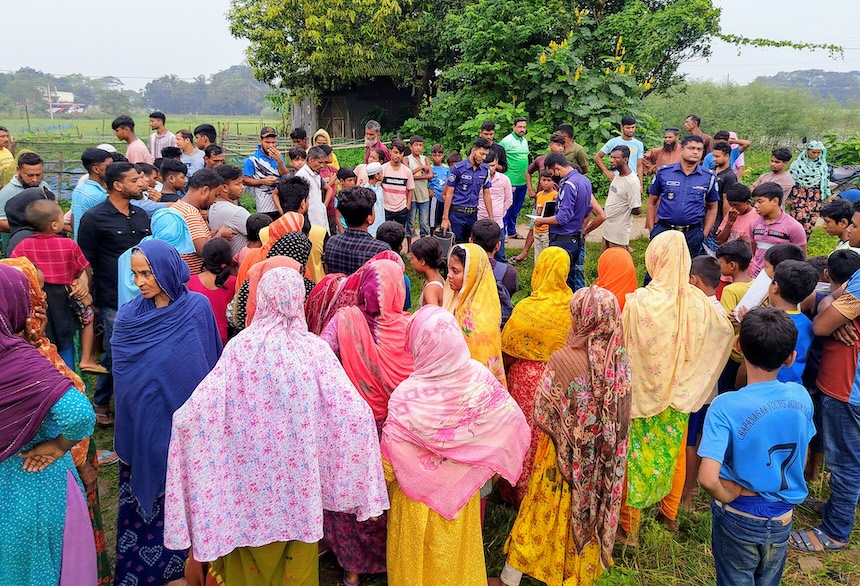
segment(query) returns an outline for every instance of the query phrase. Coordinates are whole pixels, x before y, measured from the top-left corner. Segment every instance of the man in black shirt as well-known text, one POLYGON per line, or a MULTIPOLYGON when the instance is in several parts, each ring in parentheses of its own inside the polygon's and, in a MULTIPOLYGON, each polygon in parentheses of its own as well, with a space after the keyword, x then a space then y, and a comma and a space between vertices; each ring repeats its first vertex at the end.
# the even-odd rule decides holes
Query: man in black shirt
MULTIPOLYGON (((110 340, 118 306, 118 258, 127 250, 138 244, 144 237, 150 235, 150 221, 146 212, 136 206, 129 205, 132 199, 141 199, 141 189, 138 172, 132 163, 118 162, 108 165, 105 176, 109 196, 105 201, 89 209, 81 219, 78 235, 78 243, 93 269, 93 281, 92 288, 94 300, 103 329, 105 353, 100 363, 109 369, 111 361, 110 340)), ((109 406, 113 391, 113 377, 109 374, 100 377, 93 395, 98 425, 112 425, 109 406)))

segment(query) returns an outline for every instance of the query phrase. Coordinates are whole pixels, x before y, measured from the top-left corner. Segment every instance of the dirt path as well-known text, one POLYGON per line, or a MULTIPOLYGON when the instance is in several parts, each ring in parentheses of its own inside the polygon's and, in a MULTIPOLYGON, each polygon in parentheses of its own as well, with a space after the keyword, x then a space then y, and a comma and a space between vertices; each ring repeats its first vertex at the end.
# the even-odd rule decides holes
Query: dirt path
MULTIPOLYGON (((641 236, 645 236, 649 233, 645 228, 645 215, 644 213, 639 216, 632 216, 633 226, 631 234, 631 240, 638 238, 641 236)), ((602 239, 603 227, 599 227, 586 237, 587 242, 600 242, 602 239)), ((505 244, 506 248, 522 248, 525 241, 507 238, 505 244)), ((524 236, 528 234, 529 224, 518 224, 517 228, 519 233, 524 236)))

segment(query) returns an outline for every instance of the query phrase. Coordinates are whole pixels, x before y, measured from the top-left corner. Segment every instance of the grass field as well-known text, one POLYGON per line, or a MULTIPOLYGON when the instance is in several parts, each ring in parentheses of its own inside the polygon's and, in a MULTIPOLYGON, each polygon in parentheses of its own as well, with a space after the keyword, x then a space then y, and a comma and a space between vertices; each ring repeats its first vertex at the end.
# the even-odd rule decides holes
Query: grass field
MULTIPOLYGON (((640 534, 640 544, 637 549, 616 547, 614 558, 615 565, 603 578, 597 586, 664 586, 711 585, 715 579, 710 543, 710 516, 707 497, 701 490, 695 500, 696 507, 693 512, 681 512, 679 519, 681 530, 673 535, 653 520, 655 510, 644 513, 640 534)), ((839 553, 815 556, 823 562, 823 570, 810 574, 801 573, 798 563, 798 554, 790 552, 782 584, 789 586, 832 586, 840 584, 860 585, 860 552, 857 548, 859 528, 854 531, 851 548, 839 553)), ((517 512, 491 495, 488 505, 484 542, 489 576, 497 575, 504 562, 503 547, 517 512)), ((101 469, 99 483, 109 551, 112 558, 116 537, 117 479, 118 470, 116 466, 101 469)), ((747 174, 742 178, 747 184, 768 168, 769 152, 747 153, 747 174)), ((327 554, 320 561, 321 586, 334 586, 340 583, 340 571, 332 554, 327 554)), ((809 256, 829 254, 836 242, 819 228, 814 231, 809 244, 809 256)), ((518 266, 520 290, 513 298, 514 303, 530 294, 533 261, 531 256, 518 266)), ((588 242, 585 269, 587 283, 594 283, 600 244, 588 242)), ((644 237, 631 243, 640 283, 644 274, 644 255, 648 242, 644 237)), ((354 166, 363 161, 363 149, 351 148, 336 151, 342 166, 354 166)), ((98 428, 95 435, 99 448, 109 448, 113 445, 112 430, 98 428)), ((407 262, 407 270, 412 283, 412 298, 417 301, 423 282, 407 262)), ((812 527, 816 520, 807 513, 797 510, 795 525, 800 528, 812 527)), ((388 584, 384 575, 366 577, 362 582, 367 586, 382 586, 388 584)), ((809 488, 813 496, 826 499, 827 487, 825 481, 809 488)), ((241 204, 253 210, 253 197, 244 196, 241 204)), ((523 585, 536 585, 541 583, 525 577, 523 585)), ((508 247, 508 256, 518 253, 518 248, 508 247)), ((598 199, 603 200, 606 194, 597 193, 598 199)))

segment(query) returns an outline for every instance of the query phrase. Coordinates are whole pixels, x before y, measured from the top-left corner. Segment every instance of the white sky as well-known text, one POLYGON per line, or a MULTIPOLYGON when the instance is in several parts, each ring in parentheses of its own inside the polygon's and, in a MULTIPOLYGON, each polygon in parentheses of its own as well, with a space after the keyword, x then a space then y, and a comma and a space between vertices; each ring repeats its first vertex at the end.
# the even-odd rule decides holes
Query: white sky
MULTIPOLYGON (((123 0, 90 0, 72 4, 66 0, 33 0, 29 2, 4 2, 4 51, 0 52, 0 72, 28 66, 53 74, 79 73, 90 76, 119 76, 129 89, 140 89, 150 80, 165 74, 175 74, 182 78, 192 78, 201 74, 209 75, 242 62, 247 43, 233 38, 229 32, 225 16, 230 0, 148 0, 142 3, 123 0)), ((720 42, 715 43, 713 57, 684 64, 681 71, 694 79, 730 80, 744 84, 758 76, 799 69, 821 69, 835 71, 860 70, 860 30, 854 25, 860 21, 860 2, 844 0, 713 0, 723 10, 721 23, 724 32, 752 37, 839 44, 847 48, 844 60, 832 60, 824 51, 800 52, 789 49, 743 49, 739 56, 736 48, 720 42)))

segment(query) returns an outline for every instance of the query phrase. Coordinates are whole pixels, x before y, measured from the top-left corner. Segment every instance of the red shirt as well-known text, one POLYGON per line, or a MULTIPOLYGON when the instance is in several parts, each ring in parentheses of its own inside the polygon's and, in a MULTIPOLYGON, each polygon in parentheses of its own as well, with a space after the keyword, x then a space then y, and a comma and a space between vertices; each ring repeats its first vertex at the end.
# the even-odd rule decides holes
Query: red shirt
MULTIPOLYGON (((860 341, 855 341, 855 345, 849 346, 828 336, 824 340, 821 360, 815 385, 825 394, 837 400, 844 402, 849 402, 858 362, 858 353, 860 349, 860 341)), ((855 328, 860 327, 860 318, 853 321, 855 328)))
POLYGON ((207 297, 212 307, 216 323, 222 340, 222 344, 226 344, 228 336, 228 324, 226 314, 226 309, 235 294, 236 280, 236 276, 230 276, 224 285, 227 288, 220 288, 213 290, 207 288, 200 280, 199 275, 193 275, 187 284, 189 290, 200 293, 207 297))
POLYGON ((38 268, 43 272, 45 283, 60 285, 71 285, 73 280, 90 265, 77 243, 70 238, 66 238, 56 234, 37 234, 21 241, 12 252, 11 257, 26 257, 38 268))

